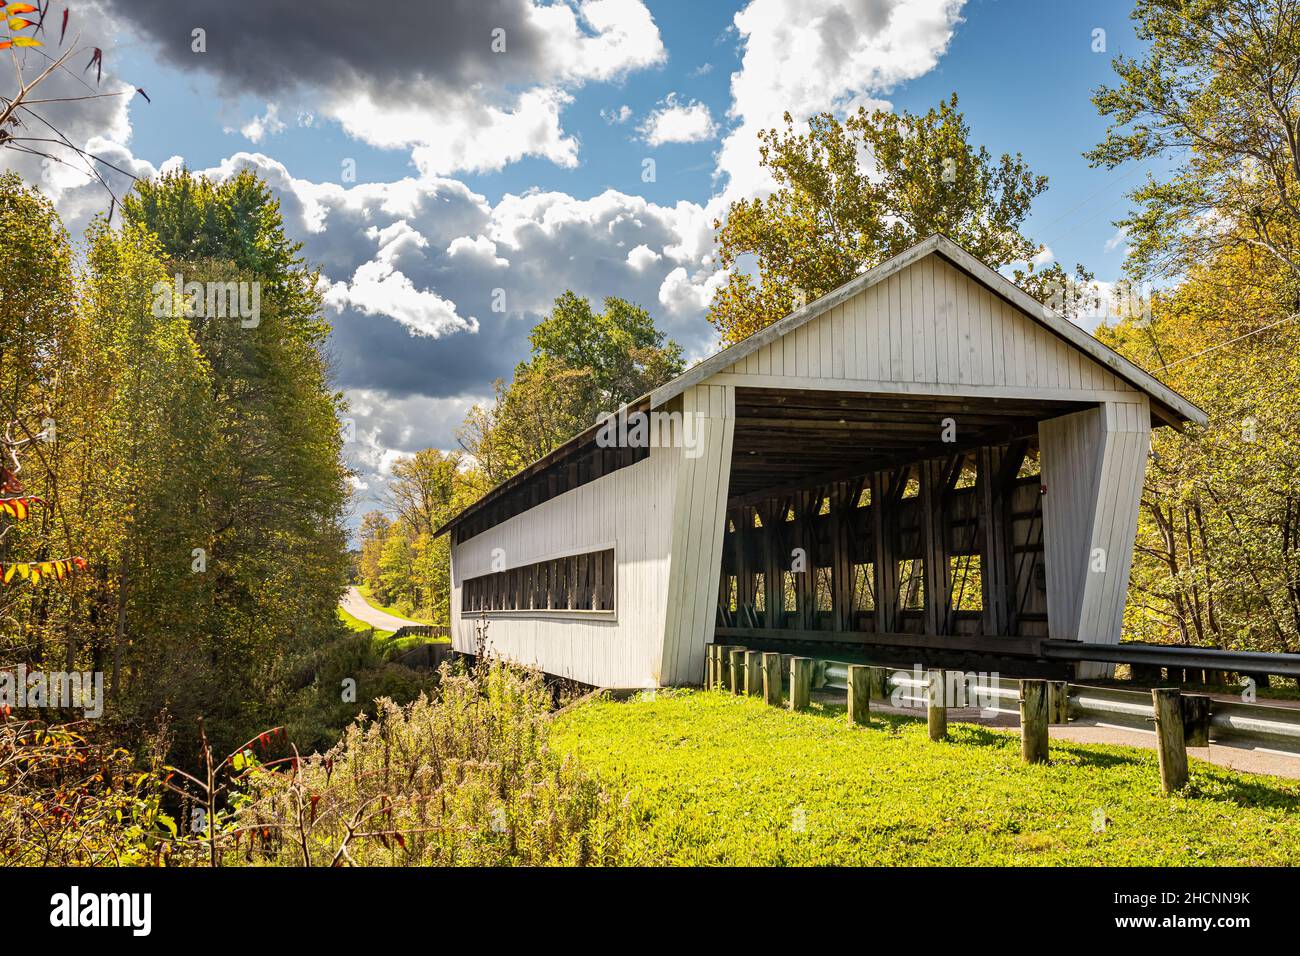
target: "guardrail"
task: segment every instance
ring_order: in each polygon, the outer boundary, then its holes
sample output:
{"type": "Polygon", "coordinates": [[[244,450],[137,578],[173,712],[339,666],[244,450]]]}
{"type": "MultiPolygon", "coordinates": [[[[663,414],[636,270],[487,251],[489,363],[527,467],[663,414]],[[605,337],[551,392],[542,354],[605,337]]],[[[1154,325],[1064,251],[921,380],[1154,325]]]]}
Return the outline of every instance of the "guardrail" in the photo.
{"type": "Polygon", "coordinates": [[[1300,654],[1224,650],[1212,648],[1160,645],[1131,642],[1116,644],[1102,644],[1063,640],[1046,640],[1041,643],[1040,652],[1045,659],[1061,661],[1092,661],[1104,663],[1122,663],[1162,667],[1178,667],[1294,677],[1300,677],[1300,654]]]}
{"type": "Polygon", "coordinates": [[[451,628],[447,626],[419,625],[405,625],[394,631],[390,639],[394,640],[409,636],[420,636],[434,638],[451,638],[451,628]]]}
{"type": "Polygon", "coordinates": [[[1048,726],[1080,719],[1156,734],[1163,788],[1169,793],[1187,782],[1186,747],[1207,746],[1212,742],[1249,746],[1300,755],[1300,708],[1224,700],[1201,694],[1183,694],[1176,688],[1159,688],[1146,692],[1054,681],[1008,679],[993,675],[918,669],[907,670],[752,651],[732,645],[711,645],[706,667],[705,686],[762,696],[770,703],[781,704],[786,687],[791,709],[807,707],[812,690],[842,690],[847,694],[850,718],[862,724],[871,700],[925,710],[932,740],[944,739],[949,706],[970,707],[986,714],[1018,714],[1021,723],[1022,751],[1025,761],[1035,762],[1047,759],[1048,726]],[[974,698],[952,696],[959,686],[975,694],[974,698]]]}

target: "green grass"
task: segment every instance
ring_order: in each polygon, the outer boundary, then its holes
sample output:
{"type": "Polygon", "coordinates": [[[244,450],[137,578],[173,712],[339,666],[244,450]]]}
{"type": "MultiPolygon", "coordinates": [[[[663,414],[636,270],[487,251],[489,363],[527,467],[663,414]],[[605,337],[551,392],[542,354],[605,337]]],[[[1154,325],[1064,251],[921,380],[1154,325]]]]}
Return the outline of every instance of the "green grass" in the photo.
{"type": "Polygon", "coordinates": [[[1206,865],[1293,864],[1300,841],[1300,783],[1236,773],[1193,760],[1191,782],[1182,796],[1161,796],[1155,752],[1132,748],[1052,742],[1052,763],[1035,767],[1020,762],[1018,735],[959,723],[950,725],[950,742],[929,742],[923,720],[873,715],[869,728],[850,725],[841,708],[820,708],[796,714],[722,692],[661,692],[625,703],[601,699],[574,709],[556,720],[554,744],[626,792],[637,821],[628,849],[628,862],[645,864],[840,865],[1206,865]],[[1100,833],[1093,830],[1102,813],[1106,822],[1100,833]]]}
{"type": "Polygon", "coordinates": [[[353,616],[339,606],[337,610],[340,619],[349,630],[360,632],[368,632],[373,631],[377,643],[391,637],[394,632],[375,629],[370,625],[353,616]]]}

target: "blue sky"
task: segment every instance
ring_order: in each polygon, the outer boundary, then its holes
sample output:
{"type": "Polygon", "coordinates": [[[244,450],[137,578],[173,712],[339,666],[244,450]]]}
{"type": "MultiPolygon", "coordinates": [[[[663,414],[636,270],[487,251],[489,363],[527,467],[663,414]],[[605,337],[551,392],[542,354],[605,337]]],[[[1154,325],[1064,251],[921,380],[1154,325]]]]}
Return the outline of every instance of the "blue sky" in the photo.
{"type": "MultiPolygon", "coordinates": [[[[1103,278],[1114,278],[1122,265],[1122,246],[1105,247],[1116,231],[1110,223],[1126,210],[1125,194],[1141,178],[1142,170],[1131,166],[1114,172],[1090,169],[1081,154],[1104,136],[1106,126],[1091,104],[1091,90],[1112,79],[1111,57],[1141,49],[1129,19],[1131,2],[1106,0],[1085,4],[1054,0],[968,0],[951,44],[936,68],[880,95],[899,110],[922,111],[956,91],[975,138],[996,153],[1021,151],[1033,169],[1049,177],[1050,189],[1035,203],[1029,233],[1049,245],[1063,263],[1081,261],[1103,278]],[[1106,52],[1093,52],[1093,29],[1106,30],[1106,52]]],[[[731,20],[742,4],[652,0],[649,4],[669,55],[665,63],[610,84],[593,84],[579,91],[564,113],[565,124],[581,141],[581,164],[570,170],[531,156],[495,172],[458,177],[490,199],[535,188],[586,196],[610,187],[663,204],[687,199],[704,204],[714,192],[716,139],[649,149],[636,136],[635,124],[670,93],[706,104],[719,124],[726,124],[731,74],[740,66],[740,50],[731,20]],[[604,121],[600,113],[625,106],[631,107],[633,119],[620,125],[604,121]],[[657,181],[643,183],[641,162],[647,155],[656,159],[657,181]]],[[[336,124],[320,118],[312,128],[296,126],[296,113],[313,109],[310,99],[279,112],[286,131],[252,145],[237,129],[265,111],[267,98],[223,96],[219,81],[203,73],[185,74],[158,61],[145,40],[122,48],[120,74],[150,91],[154,103],[133,106],[133,152],[157,165],[178,152],[194,168],[212,167],[236,150],[261,148],[285,164],[295,176],[312,180],[337,180],[343,158],[356,158],[358,182],[396,180],[413,172],[409,150],[373,148],[350,137],[336,124]]]]}
{"type": "MultiPolygon", "coordinates": [[[[733,199],[764,193],[752,136],[789,109],[797,119],[866,102],[922,112],[956,91],[976,142],[995,153],[1018,152],[1051,183],[1034,207],[1027,232],[1068,268],[1080,261],[1105,282],[1119,278],[1124,252],[1114,227],[1142,170],[1091,170],[1082,156],[1106,131],[1089,98],[1096,87],[1112,79],[1112,57],[1138,51],[1126,1],[1000,0],[449,0],[434,4],[395,4],[361,24],[345,0],[265,0],[255,14],[209,0],[86,0],[72,3],[75,29],[105,41],[108,83],[143,87],[151,97],[97,101],[67,121],[96,151],[144,177],[177,162],[220,178],[247,166],[265,177],[282,202],[287,229],[323,273],[337,382],[352,404],[358,438],[351,451],[361,510],[375,499],[395,458],[429,445],[451,449],[465,412],[525,355],[527,331],[566,287],[593,298],[617,294],[641,303],[697,359],[717,345],[704,311],[720,276],[712,262],[711,220],[733,199]],[[494,293],[504,291],[505,313],[493,312],[494,293]],[[1095,52],[1096,30],[1105,30],[1105,51],[1095,52]]],[[[73,231],[105,203],[94,186],[67,179],[50,187],[73,231]]]]}

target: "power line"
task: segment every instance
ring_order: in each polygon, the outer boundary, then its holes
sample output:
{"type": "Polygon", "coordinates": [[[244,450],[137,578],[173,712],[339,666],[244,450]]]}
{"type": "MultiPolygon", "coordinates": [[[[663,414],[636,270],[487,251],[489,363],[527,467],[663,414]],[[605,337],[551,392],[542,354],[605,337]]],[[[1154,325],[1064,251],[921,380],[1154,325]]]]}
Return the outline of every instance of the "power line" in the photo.
{"type": "Polygon", "coordinates": [[[1296,312],[1266,326],[1258,328],[1194,354],[1164,365],[1164,369],[1171,368],[1184,362],[1190,361],[1259,333],[1275,328],[1284,323],[1300,317],[1300,312],[1296,312]]]}

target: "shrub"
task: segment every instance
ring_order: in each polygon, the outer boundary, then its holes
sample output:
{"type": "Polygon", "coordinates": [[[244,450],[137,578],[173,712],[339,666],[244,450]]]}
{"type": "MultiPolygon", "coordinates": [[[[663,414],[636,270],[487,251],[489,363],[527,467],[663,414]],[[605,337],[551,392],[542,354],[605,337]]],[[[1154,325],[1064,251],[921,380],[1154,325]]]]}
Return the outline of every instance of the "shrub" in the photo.
{"type": "Polygon", "coordinates": [[[468,674],[444,665],[437,690],[402,708],[384,699],[374,719],[358,718],[329,753],[294,762],[288,770],[253,769],[246,777],[246,791],[235,819],[235,833],[251,836],[241,844],[244,862],[289,865],[582,865],[616,863],[627,819],[627,807],[598,782],[549,749],[549,695],[539,673],[520,672],[483,658],[468,674]]]}
{"type": "Polygon", "coordinates": [[[154,747],[148,770],[139,770],[126,750],[95,741],[89,723],[50,725],[35,720],[14,720],[0,718],[0,866],[79,866],[152,865],[183,862],[185,851],[169,840],[177,835],[176,821],[163,810],[159,747],[154,747]]]}

